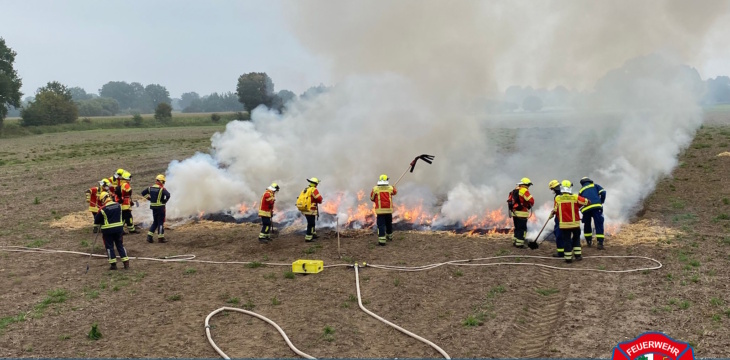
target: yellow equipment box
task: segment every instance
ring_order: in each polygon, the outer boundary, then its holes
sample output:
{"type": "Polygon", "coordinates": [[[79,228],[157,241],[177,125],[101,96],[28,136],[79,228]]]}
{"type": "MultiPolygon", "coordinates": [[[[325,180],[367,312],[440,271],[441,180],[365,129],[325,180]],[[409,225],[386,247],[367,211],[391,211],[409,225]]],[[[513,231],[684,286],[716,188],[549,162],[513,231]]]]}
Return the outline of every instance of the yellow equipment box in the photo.
{"type": "Polygon", "coordinates": [[[292,272],[297,273],[303,273],[307,274],[312,273],[320,273],[323,269],[323,261],[319,260],[296,260],[292,265],[292,272]]]}

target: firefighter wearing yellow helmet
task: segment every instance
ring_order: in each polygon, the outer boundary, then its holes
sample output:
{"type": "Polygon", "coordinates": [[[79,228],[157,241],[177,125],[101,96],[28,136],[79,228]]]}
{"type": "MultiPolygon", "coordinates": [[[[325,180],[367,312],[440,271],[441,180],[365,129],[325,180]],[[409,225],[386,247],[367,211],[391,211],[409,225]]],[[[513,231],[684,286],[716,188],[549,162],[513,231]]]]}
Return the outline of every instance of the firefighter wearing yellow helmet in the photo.
{"type": "Polygon", "coordinates": [[[527,230],[527,221],[530,214],[530,210],[534,204],[534,199],[528,190],[531,185],[533,185],[529,178],[522,178],[516,185],[515,189],[509,193],[507,202],[510,215],[513,219],[514,228],[513,245],[518,248],[524,248],[525,238],[527,230]]]}
{"type": "Polygon", "coordinates": [[[566,263],[571,263],[574,259],[578,261],[582,260],[582,254],[580,242],[581,231],[580,226],[581,220],[579,207],[590,205],[590,201],[582,196],[572,194],[572,183],[568,180],[562,180],[560,187],[561,194],[555,198],[554,209],[550,216],[557,215],[562,241],[564,248],[564,258],[566,263]]]}
{"type": "Polygon", "coordinates": [[[122,210],[123,220],[128,229],[130,234],[135,234],[139,233],[135,227],[133,219],[131,207],[132,205],[132,193],[131,178],[132,176],[130,172],[126,171],[122,175],[121,190],[119,191],[120,195],[120,202],[122,210]]]}
{"type": "Polygon", "coordinates": [[[389,177],[383,173],[379,178],[377,185],[373,187],[370,196],[370,200],[374,202],[374,208],[376,215],[376,220],[378,231],[378,245],[385,246],[387,241],[392,241],[392,235],[393,231],[392,224],[392,218],[394,207],[393,198],[397,193],[397,189],[393,186],[389,185],[389,177]]]}
{"type": "Polygon", "coordinates": [[[100,200],[103,204],[95,217],[95,224],[99,226],[106,249],[110,266],[110,270],[117,270],[117,261],[114,248],[116,247],[125,269],[129,269],[129,260],[126,250],[123,245],[123,226],[121,206],[113,200],[113,196],[107,192],[101,192],[99,195],[100,200]]]}
{"type": "Polygon", "coordinates": [[[318,205],[323,202],[323,198],[317,187],[320,181],[317,177],[307,178],[308,186],[298,196],[296,204],[297,209],[304,215],[307,221],[307,228],[305,238],[305,242],[311,242],[318,238],[315,226],[318,215],[318,205]]]}
{"type": "Polygon", "coordinates": [[[166,213],[166,204],[170,198],[170,193],[164,188],[166,180],[165,175],[161,174],[156,176],[154,185],[144,189],[141,193],[144,198],[150,201],[150,209],[152,210],[153,222],[148,231],[147,238],[147,242],[151,243],[155,242],[153,238],[156,230],[158,235],[158,242],[162,243],[166,243],[167,241],[164,234],[164,225],[166,213]]]}

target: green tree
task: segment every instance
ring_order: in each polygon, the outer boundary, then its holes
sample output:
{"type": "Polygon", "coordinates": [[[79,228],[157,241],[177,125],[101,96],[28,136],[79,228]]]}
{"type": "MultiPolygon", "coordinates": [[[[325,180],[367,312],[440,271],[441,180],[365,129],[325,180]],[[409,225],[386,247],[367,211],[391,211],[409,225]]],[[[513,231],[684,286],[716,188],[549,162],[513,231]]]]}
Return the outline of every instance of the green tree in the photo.
{"type": "Polygon", "coordinates": [[[155,116],[154,114],[155,119],[161,122],[167,122],[171,120],[172,116],[172,108],[169,104],[165,103],[161,103],[159,104],[158,104],[155,110],[155,116]]]}
{"type": "Polygon", "coordinates": [[[191,103],[195,100],[196,100],[200,99],[200,95],[198,93],[194,92],[188,92],[181,95],[180,104],[179,104],[182,109],[184,109],[191,105],[191,103]]]}
{"type": "Polygon", "coordinates": [[[98,97],[100,98],[77,101],[77,104],[80,116],[115,116],[119,111],[119,104],[115,99],[98,97]]]}
{"type": "Polygon", "coordinates": [[[16,54],[11,48],[7,47],[4,39],[0,37],[0,128],[2,128],[4,119],[7,115],[10,106],[18,109],[21,105],[21,98],[23,94],[19,91],[22,85],[22,81],[17,75],[17,73],[13,66],[16,54]]]}
{"type": "Polygon", "coordinates": [[[145,107],[147,107],[150,109],[156,109],[160,103],[166,103],[170,105],[171,101],[168,90],[164,86],[157,84],[148,84],[144,89],[144,96],[147,103],[145,107]]]}
{"type": "Polygon", "coordinates": [[[78,109],[76,103],[72,101],[71,93],[66,86],[54,81],[39,89],[34,100],[27,105],[21,112],[21,126],[52,125],[75,122],[78,117],[78,109]]]}
{"type": "Polygon", "coordinates": [[[260,105],[270,106],[273,99],[274,91],[274,85],[270,77],[265,73],[259,73],[254,72],[250,73],[244,74],[238,78],[237,91],[238,100],[244,105],[246,109],[250,112],[260,105]]]}
{"type": "Polygon", "coordinates": [[[110,81],[102,86],[99,90],[99,96],[115,99],[118,103],[120,108],[124,110],[130,109],[136,103],[134,88],[129,84],[123,81],[110,81]]]}
{"type": "Polygon", "coordinates": [[[70,87],[69,90],[74,101],[79,101],[92,99],[93,97],[92,95],[87,93],[84,88],[78,87],[70,87]]]}

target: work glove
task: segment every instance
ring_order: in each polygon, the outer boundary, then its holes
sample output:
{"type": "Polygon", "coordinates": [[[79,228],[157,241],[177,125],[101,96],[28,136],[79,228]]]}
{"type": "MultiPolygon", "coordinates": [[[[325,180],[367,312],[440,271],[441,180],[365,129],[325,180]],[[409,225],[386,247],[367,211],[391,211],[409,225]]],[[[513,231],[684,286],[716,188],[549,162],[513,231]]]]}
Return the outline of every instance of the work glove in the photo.
{"type": "Polygon", "coordinates": [[[555,216],[555,212],[554,211],[550,213],[549,219],[551,219],[555,216]]]}
{"type": "Polygon", "coordinates": [[[528,241],[527,245],[530,249],[534,250],[539,248],[539,243],[538,245],[537,240],[533,241],[528,241]]]}

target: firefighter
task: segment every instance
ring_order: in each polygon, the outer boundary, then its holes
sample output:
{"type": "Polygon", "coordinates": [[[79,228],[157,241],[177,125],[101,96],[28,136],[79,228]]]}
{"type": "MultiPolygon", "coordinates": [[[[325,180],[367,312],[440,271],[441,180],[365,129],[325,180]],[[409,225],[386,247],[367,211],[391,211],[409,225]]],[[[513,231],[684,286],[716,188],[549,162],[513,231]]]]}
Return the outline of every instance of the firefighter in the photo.
{"type": "MultiPolygon", "coordinates": [[[[316,234],[315,223],[316,218],[318,218],[318,205],[322,203],[323,198],[317,187],[320,182],[319,178],[313,177],[306,180],[309,182],[308,188],[304,190],[300,198],[304,195],[304,201],[307,207],[303,210],[299,210],[305,215],[307,222],[307,228],[305,238],[305,242],[311,242],[318,238],[316,234]]],[[[298,199],[296,203],[300,203],[300,199],[298,199]]]]}
{"type": "Polygon", "coordinates": [[[572,183],[568,180],[561,181],[561,195],[555,197],[554,208],[551,217],[557,215],[558,218],[562,241],[564,248],[564,258],[566,263],[572,263],[574,257],[578,261],[582,260],[580,238],[580,215],[579,206],[585,206],[590,205],[590,201],[582,196],[572,194],[572,183]]]}
{"type": "MultiPolygon", "coordinates": [[[[559,258],[564,258],[564,248],[560,230],[558,217],[554,217],[554,234],[556,241],[556,246],[557,252],[552,256],[559,258]]],[[[554,199],[561,194],[560,183],[556,180],[551,180],[549,184],[549,188],[554,192],[554,199]]]]}
{"type": "Polygon", "coordinates": [[[275,200],[275,195],[280,189],[277,183],[273,182],[266,190],[262,196],[258,213],[262,221],[262,228],[258,238],[260,243],[267,244],[271,241],[271,234],[272,222],[275,200]]]}
{"type": "Polygon", "coordinates": [[[393,202],[393,198],[397,193],[397,189],[393,186],[389,186],[389,177],[383,173],[379,178],[377,185],[373,187],[370,196],[370,200],[374,202],[374,209],[377,217],[378,239],[378,245],[385,246],[387,241],[392,241],[392,235],[393,231],[392,226],[393,202]]]}
{"type": "Polygon", "coordinates": [[[152,210],[153,222],[148,231],[146,242],[152,243],[154,242],[153,237],[156,230],[158,234],[158,242],[162,243],[166,243],[167,241],[164,234],[164,226],[166,211],[166,204],[170,198],[170,194],[164,187],[166,180],[165,175],[160,174],[156,176],[155,184],[141,191],[141,195],[146,199],[150,201],[150,209],[152,210]]]}
{"type": "MultiPolygon", "coordinates": [[[[86,201],[89,206],[89,210],[91,213],[93,218],[95,219],[96,215],[103,204],[100,203],[100,199],[98,195],[103,192],[109,192],[109,182],[106,178],[99,181],[98,186],[90,188],[85,191],[86,197],[86,201]]],[[[93,233],[98,233],[99,227],[95,225],[93,228],[93,233]]]]}
{"type": "Polygon", "coordinates": [[[125,171],[125,170],[119,167],[113,175],[107,179],[110,184],[110,188],[112,196],[114,197],[116,202],[121,203],[121,186],[123,181],[122,177],[125,171]]]}
{"type": "Polygon", "coordinates": [[[140,232],[136,230],[133,220],[132,212],[131,208],[132,202],[131,197],[132,195],[131,178],[132,175],[127,171],[125,171],[120,179],[122,179],[121,184],[118,188],[122,189],[117,191],[120,195],[123,220],[128,229],[130,234],[136,234],[140,232]]]}
{"type": "Polygon", "coordinates": [[[528,189],[531,185],[533,185],[529,178],[522,178],[520,182],[516,184],[516,188],[510,193],[507,201],[511,216],[513,219],[514,226],[513,245],[518,248],[524,248],[525,237],[527,229],[527,221],[530,214],[530,210],[534,203],[534,199],[531,195],[528,189]]]}
{"type": "Polygon", "coordinates": [[[595,184],[589,177],[583,177],[580,181],[582,187],[578,194],[591,201],[591,205],[585,206],[580,209],[583,215],[582,219],[584,226],[583,230],[588,248],[592,246],[592,240],[593,234],[591,222],[595,223],[595,236],[598,242],[597,249],[604,250],[604,229],[603,204],[606,198],[606,190],[602,188],[599,184],[595,184]]]}
{"type": "Polygon", "coordinates": [[[129,269],[129,260],[126,250],[123,245],[123,230],[122,212],[121,207],[118,203],[114,202],[111,194],[107,192],[102,192],[99,196],[104,205],[98,212],[95,218],[95,224],[100,225],[103,240],[107,251],[108,259],[110,266],[109,270],[117,270],[117,261],[114,249],[115,245],[125,269],[129,269]]]}

